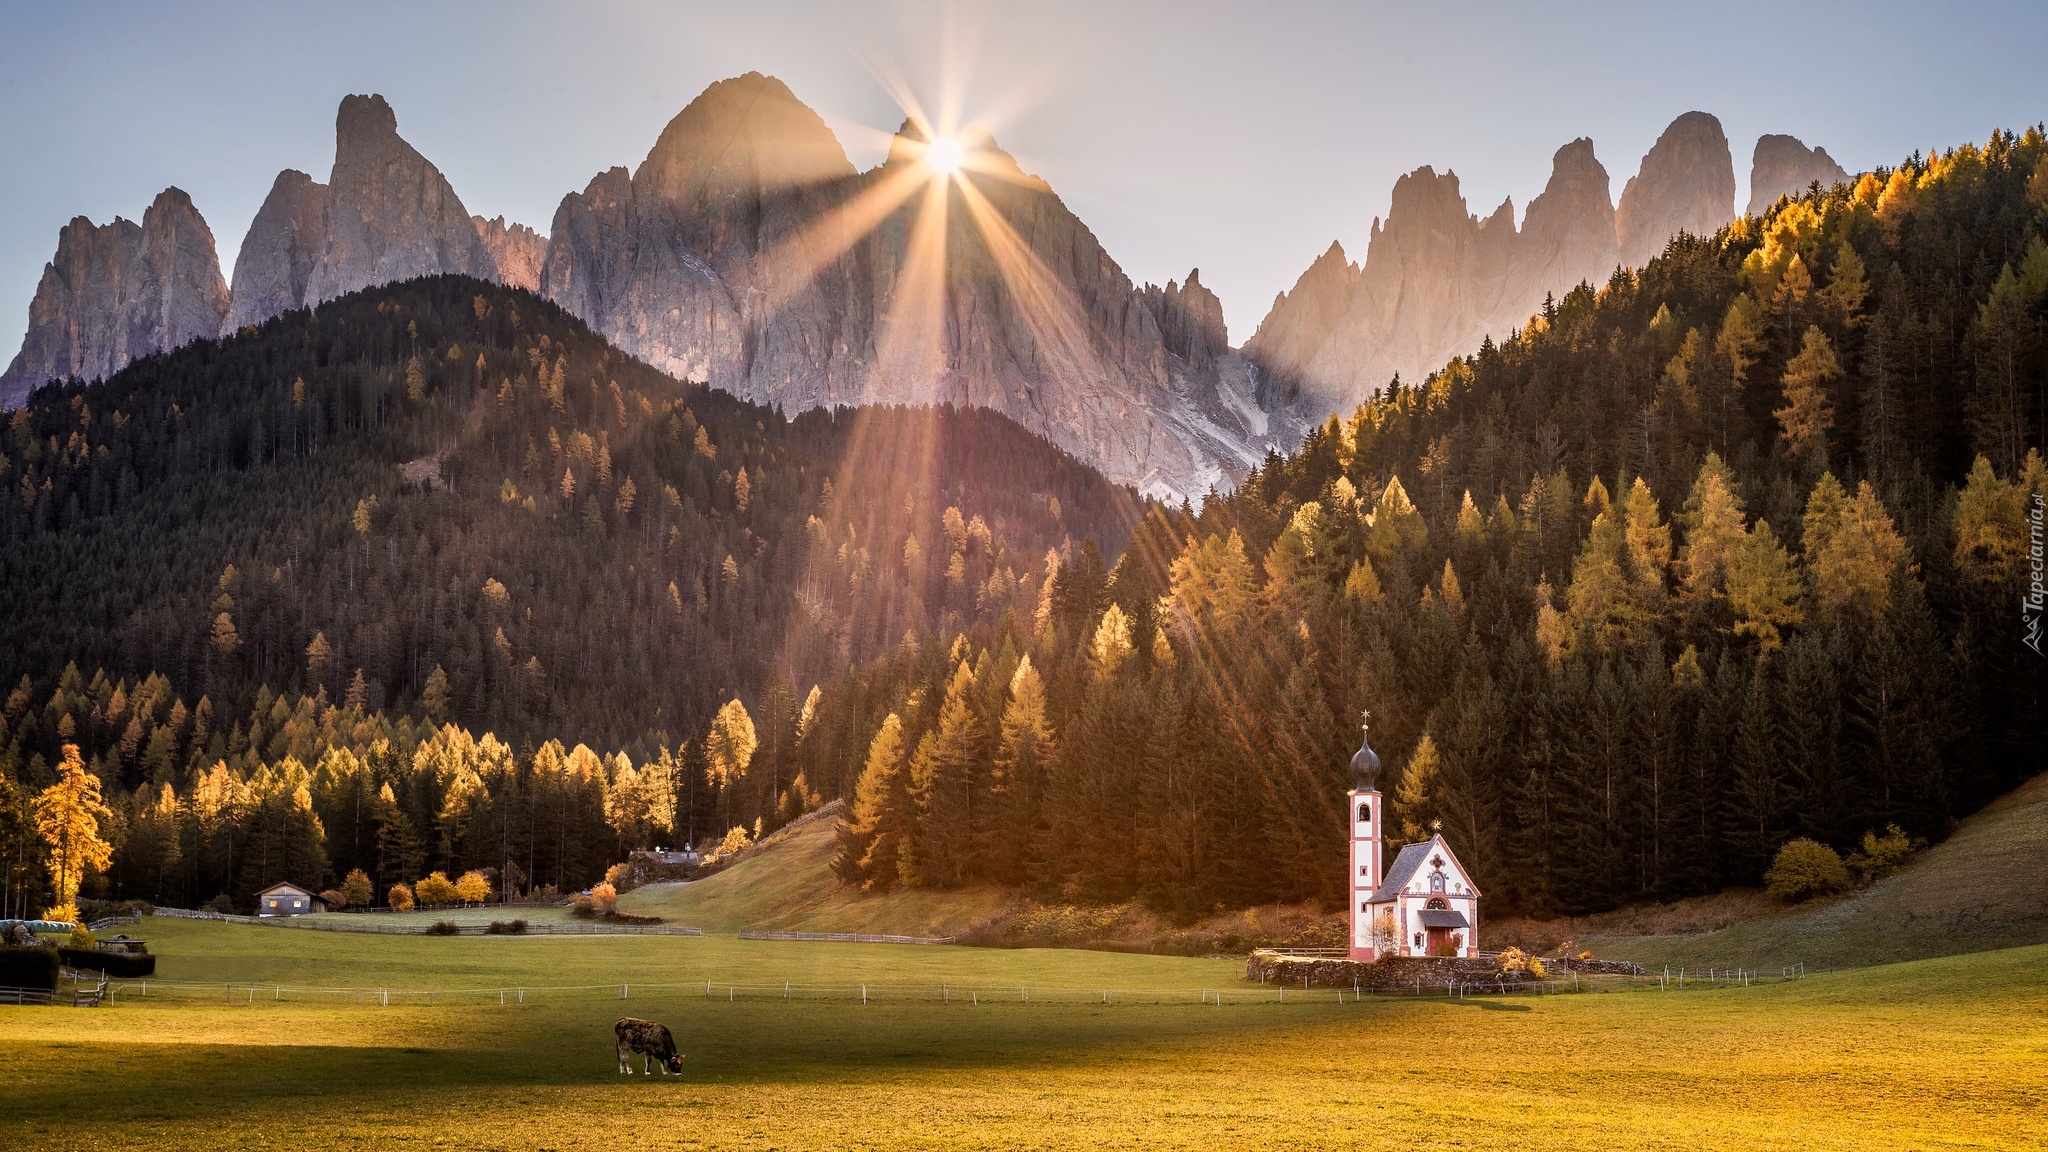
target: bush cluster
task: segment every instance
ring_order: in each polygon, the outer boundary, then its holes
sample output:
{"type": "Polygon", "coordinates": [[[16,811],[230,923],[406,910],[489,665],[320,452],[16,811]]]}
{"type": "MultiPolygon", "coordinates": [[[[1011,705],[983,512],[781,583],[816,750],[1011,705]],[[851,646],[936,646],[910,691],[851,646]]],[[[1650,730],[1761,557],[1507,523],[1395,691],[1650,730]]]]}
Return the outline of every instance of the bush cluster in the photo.
{"type": "Polygon", "coordinates": [[[454,936],[459,935],[460,931],[459,925],[452,921],[443,920],[434,922],[425,930],[425,934],[433,936],[454,936]]]}
{"type": "Polygon", "coordinates": [[[1790,841],[1780,848],[1766,876],[1766,890],[1772,895],[1786,900],[1800,901],[1845,889],[1849,883],[1849,876],[1841,857],[1833,848],[1802,836],[1790,841]]]}
{"type": "Polygon", "coordinates": [[[515,919],[510,921],[492,921],[487,928],[487,934],[494,935],[518,935],[527,933],[528,923],[525,919],[515,919]]]}
{"type": "Polygon", "coordinates": [[[60,963],[57,949],[48,946],[28,947],[0,946],[0,987],[34,989],[55,989],[60,963]]]}

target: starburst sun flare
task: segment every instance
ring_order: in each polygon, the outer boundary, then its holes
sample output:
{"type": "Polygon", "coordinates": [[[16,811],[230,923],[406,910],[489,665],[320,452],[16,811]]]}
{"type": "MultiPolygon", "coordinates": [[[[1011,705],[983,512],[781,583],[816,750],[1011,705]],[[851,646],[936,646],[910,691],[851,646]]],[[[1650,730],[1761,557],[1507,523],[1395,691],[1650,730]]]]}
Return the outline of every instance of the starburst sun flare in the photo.
{"type": "Polygon", "coordinates": [[[932,142],[924,159],[926,166],[937,176],[950,176],[961,169],[964,158],[964,150],[959,141],[949,136],[942,136],[932,142]]]}

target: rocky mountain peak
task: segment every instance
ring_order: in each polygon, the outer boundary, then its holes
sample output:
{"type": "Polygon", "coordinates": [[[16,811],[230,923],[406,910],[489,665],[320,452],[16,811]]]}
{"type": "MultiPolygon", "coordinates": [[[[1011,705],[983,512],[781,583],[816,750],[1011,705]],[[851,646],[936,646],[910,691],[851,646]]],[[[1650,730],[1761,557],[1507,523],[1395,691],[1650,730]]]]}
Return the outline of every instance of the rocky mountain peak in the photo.
{"type": "Polygon", "coordinates": [[[336,127],[338,152],[361,152],[393,146],[410,147],[398,138],[396,113],[381,94],[350,94],[343,97],[337,112],[336,127]]]}
{"type": "Polygon", "coordinates": [[[1824,189],[1848,180],[1848,173],[1821,147],[1807,148],[1796,136],[1767,134],[1759,138],[1754,150],[1747,215],[1758,215],[1768,210],[1781,195],[1800,196],[1816,182],[1824,189]]]}
{"type": "Polygon", "coordinates": [[[671,119],[633,176],[634,193],[687,211],[706,200],[717,201],[742,191],[755,195],[852,177],[857,173],[834,134],[817,113],[799,100],[781,80],[751,71],[742,76],[714,83],[671,119]]]}
{"type": "Polygon", "coordinates": [[[480,215],[472,218],[497,280],[507,286],[538,292],[547,250],[547,238],[526,225],[508,222],[503,215],[487,220],[480,215]]]}
{"type": "Polygon", "coordinates": [[[187,193],[173,186],[160,193],[144,215],[130,279],[131,290],[115,318],[121,359],[114,369],[131,359],[217,335],[229,310],[229,291],[220,269],[214,236],[187,193]]]}
{"type": "Polygon", "coordinates": [[[232,332],[307,304],[307,285],[325,249],[328,188],[302,172],[288,169],[280,172],[251,224],[237,256],[232,283],[231,305],[223,333],[232,332]]]}
{"type": "Polygon", "coordinates": [[[1145,304],[1154,317],[1166,350],[1182,359],[1190,370],[1200,372],[1212,368],[1218,358],[1230,351],[1221,300],[1199,281],[1199,269],[1192,269],[1183,284],[1170,280],[1164,290],[1147,283],[1142,293],[1145,304]]]}
{"type": "Polygon", "coordinates": [[[1625,186],[1616,213],[1620,260],[1629,266],[1639,267],[1663,251],[1671,236],[1681,231],[1708,237],[1733,219],[1735,181],[1729,144],[1718,118],[1696,110],[1680,116],[1665,130],[1644,158],[1637,175],[1625,186]]]}
{"type": "Polygon", "coordinates": [[[1612,205],[1609,174],[1596,156],[1591,139],[1580,138],[1559,148],[1554,155],[1552,173],[1543,192],[1530,202],[1522,228],[1518,289],[1522,296],[1530,298],[1584,281],[1602,283],[1617,261],[1616,214],[1612,205]]]}
{"type": "Polygon", "coordinates": [[[343,100],[336,119],[336,157],[328,188],[325,245],[307,280],[305,303],[315,303],[368,286],[429,275],[456,273],[492,278],[494,269],[470,215],[442,173],[397,134],[395,114],[381,96],[350,95],[343,100]]]}
{"type": "Polygon", "coordinates": [[[185,191],[169,187],[153,201],[140,224],[118,217],[103,227],[77,216],[60,231],[56,255],[46,267],[31,305],[23,347],[0,378],[0,407],[18,406],[32,389],[52,379],[98,380],[145,356],[218,334],[229,304],[211,232],[185,191]]]}

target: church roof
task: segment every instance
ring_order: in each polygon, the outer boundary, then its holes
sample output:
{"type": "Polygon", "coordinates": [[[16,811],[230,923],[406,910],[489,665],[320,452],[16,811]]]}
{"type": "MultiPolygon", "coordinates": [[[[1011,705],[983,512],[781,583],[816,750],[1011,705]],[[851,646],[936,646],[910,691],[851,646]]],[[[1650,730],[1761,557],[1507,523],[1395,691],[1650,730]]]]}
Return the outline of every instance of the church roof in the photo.
{"type": "Polygon", "coordinates": [[[1426,861],[1434,840],[1404,846],[1387,872],[1378,891],[1374,895],[1373,900],[1390,900],[1405,888],[1426,861]]]}
{"type": "Polygon", "coordinates": [[[1425,909],[1419,912],[1420,921],[1424,928],[1439,929],[1463,929],[1469,927],[1469,923],[1462,912],[1442,909],[1425,909]]]}
{"type": "MultiPolygon", "coordinates": [[[[1465,875],[1469,884],[1470,878],[1439,833],[1425,841],[1407,845],[1402,848],[1389,868],[1379,889],[1369,898],[1369,902],[1384,902],[1393,900],[1428,863],[1433,854],[1441,852],[1465,875]]],[[[1479,897],[1476,885],[1472,885],[1467,895],[1479,897]]]]}

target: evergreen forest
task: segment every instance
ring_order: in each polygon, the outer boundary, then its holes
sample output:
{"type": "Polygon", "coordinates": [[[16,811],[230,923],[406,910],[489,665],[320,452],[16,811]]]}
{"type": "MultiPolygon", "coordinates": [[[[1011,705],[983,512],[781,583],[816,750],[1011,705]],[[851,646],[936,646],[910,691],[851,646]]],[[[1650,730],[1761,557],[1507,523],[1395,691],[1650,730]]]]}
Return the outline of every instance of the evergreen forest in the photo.
{"type": "Polygon", "coordinates": [[[1548,303],[1523,329],[1414,383],[1397,380],[1199,507],[1146,505],[997,415],[947,410],[772,411],[660,376],[534,297],[451,277],[380,288],[135,365],[103,384],[44,388],[0,437],[0,723],[0,833],[17,905],[70,869],[32,830],[35,798],[63,786],[104,807],[108,861],[85,869],[84,892],[189,903],[287,878],[324,885],[359,867],[383,887],[433,870],[489,869],[509,887],[581,887],[636,847],[752,835],[843,797],[838,876],[859,889],[1003,883],[1052,901],[1142,901],[1176,918],[1273,901],[1343,901],[1346,764],[1368,710],[1396,844],[1442,831],[1487,894],[1489,915],[1580,913],[1756,883],[1779,846],[1801,835],[1843,848],[1890,823],[1929,839],[2042,768],[2044,707],[2037,582],[2048,426],[2048,142],[2037,129],[1922,157],[1793,199],[1548,303]]]}

